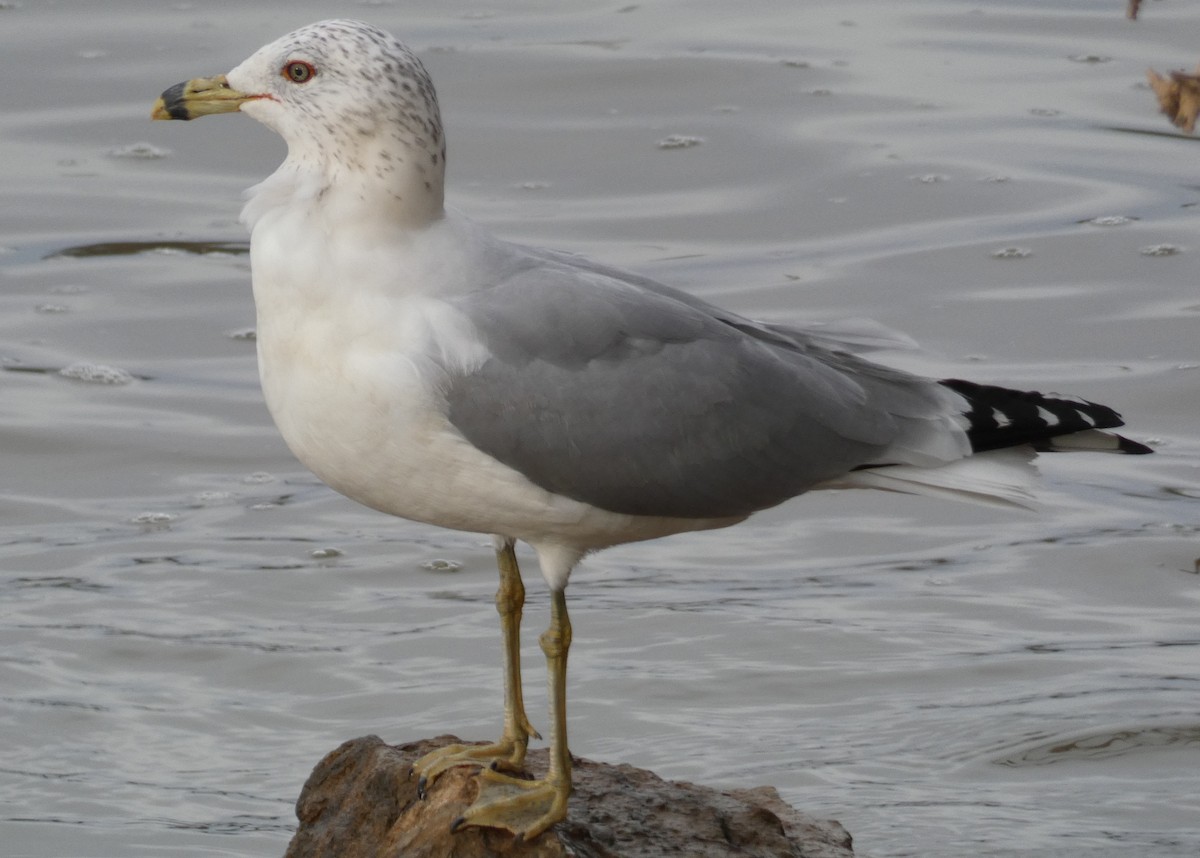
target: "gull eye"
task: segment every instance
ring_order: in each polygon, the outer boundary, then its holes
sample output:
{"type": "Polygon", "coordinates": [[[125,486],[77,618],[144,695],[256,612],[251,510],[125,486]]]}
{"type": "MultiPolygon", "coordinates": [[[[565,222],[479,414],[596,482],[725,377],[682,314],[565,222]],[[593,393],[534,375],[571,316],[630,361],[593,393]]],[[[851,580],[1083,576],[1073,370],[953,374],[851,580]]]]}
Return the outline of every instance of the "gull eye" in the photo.
{"type": "Polygon", "coordinates": [[[310,63],[303,61],[290,61],[284,65],[282,72],[282,76],[294,83],[304,83],[308,81],[316,75],[316,69],[310,63]]]}

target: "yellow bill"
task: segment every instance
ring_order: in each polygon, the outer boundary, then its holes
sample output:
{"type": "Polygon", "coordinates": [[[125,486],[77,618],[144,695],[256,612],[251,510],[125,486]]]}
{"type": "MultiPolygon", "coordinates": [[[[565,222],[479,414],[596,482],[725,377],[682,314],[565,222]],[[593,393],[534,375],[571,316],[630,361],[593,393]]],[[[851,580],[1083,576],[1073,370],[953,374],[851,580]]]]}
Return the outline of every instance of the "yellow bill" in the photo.
{"type": "Polygon", "coordinates": [[[174,85],[163,92],[152,109],[151,118],[155,120],[190,120],[201,116],[238,111],[243,103],[262,96],[247,94],[234,89],[229,84],[224,74],[209,78],[197,78],[174,85]]]}

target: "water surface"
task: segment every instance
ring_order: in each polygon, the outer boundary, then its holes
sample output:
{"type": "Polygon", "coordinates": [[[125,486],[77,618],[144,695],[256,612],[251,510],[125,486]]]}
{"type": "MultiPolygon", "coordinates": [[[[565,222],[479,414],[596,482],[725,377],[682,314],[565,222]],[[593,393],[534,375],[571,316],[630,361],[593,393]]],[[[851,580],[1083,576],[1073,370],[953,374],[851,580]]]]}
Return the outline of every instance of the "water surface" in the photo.
{"type": "MultiPolygon", "coordinates": [[[[1026,513],[867,493],[823,493],[791,502],[738,528],[616,549],[589,559],[572,581],[571,747],[578,754],[728,787],[774,784],[797,807],[844,822],[862,853],[877,856],[1194,856],[1200,848],[1199,473],[1196,141],[1172,135],[1141,82],[1144,68],[1192,66],[1200,12],[1186,4],[1149,4],[1135,25],[1113,4],[1061,0],[972,2],[543,2],[181,3],[0,3],[0,140],[0,748],[0,837],[6,857],[280,855],[295,824],[291,806],[312,764],[342,740],[372,732],[397,742],[448,731],[484,739],[499,729],[494,567],[487,537],[431,529],[366,511],[320,485],[282,446],[259,399],[239,194],[278,163],[283,144],[244,116],[152,125],[147,114],[157,92],[183,78],[226,71],[265,41],[308,21],[349,12],[404,35],[425,59],[439,87],[450,143],[450,201],[509,238],[572,249],[639,269],[747,314],[772,319],[870,317],[911,333],[928,351],[890,358],[918,370],[1076,393],[1117,406],[1156,457],[1053,457],[1039,512],[1026,513]]],[[[545,726],[536,632],[546,623],[545,590],[531,567],[526,656],[530,712],[545,726]]]]}

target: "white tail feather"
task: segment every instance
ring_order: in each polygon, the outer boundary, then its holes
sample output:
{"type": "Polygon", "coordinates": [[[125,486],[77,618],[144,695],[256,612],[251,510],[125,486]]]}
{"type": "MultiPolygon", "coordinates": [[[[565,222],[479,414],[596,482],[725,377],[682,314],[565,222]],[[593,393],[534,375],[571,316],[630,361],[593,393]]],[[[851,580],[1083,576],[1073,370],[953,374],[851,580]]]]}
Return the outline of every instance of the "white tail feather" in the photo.
{"type": "Polygon", "coordinates": [[[866,488],[939,497],[957,501],[968,501],[990,505],[1031,509],[1035,506],[1033,488],[1038,474],[1032,462],[1036,452],[1028,445],[979,454],[933,468],[898,465],[855,471],[837,480],[822,484],[818,488],[866,488]]]}

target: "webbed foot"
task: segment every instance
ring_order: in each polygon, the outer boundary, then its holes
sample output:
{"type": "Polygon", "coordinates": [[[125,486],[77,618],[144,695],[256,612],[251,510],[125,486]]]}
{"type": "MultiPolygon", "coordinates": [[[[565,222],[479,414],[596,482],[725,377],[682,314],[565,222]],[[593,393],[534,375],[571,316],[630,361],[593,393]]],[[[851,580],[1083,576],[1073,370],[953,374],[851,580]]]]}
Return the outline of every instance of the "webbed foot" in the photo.
{"type": "Polygon", "coordinates": [[[507,830],[526,840],[531,840],[567,816],[568,801],[571,789],[569,779],[548,777],[543,780],[525,780],[487,769],[477,776],[479,795],[467,810],[452,824],[452,831],[464,826],[492,827],[507,830]]]}
{"type": "Polygon", "coordinates": [[[418,777],[417,788],[418,796],[424,800],[428,787],[446,770],[456,766],[474,765],[506,772],[520,772],[524,759],[529,736],[541,737],[526,724],[525,729],[512,736],[502,737],[499,741],[484,745],[450,744],[430,752],[419,759],[413,764],[410,775],[418,777]]]}

